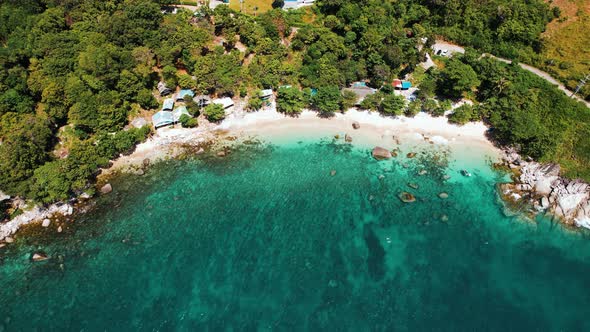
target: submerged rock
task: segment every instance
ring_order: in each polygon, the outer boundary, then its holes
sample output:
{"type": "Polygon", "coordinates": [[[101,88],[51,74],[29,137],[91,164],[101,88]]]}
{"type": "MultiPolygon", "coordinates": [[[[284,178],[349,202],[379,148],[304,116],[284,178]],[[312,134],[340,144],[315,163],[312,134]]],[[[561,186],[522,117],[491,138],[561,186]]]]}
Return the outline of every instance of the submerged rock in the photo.
{"type": "Polygon", "coordinates": [[[7,243],[13,243],[14,241],[15,240],[11,237],[9,236],[7,237],[3,240],[7,243]]]}
{"type": "Polygon", "coordinates": [[[217,151],[217,156],[220,157],[224,157],[226,156],[226,152],[224,151],[219,151],[218,153],[217,151]]]}
{"type": "Polygon", "coordinates": [[[109,183],[108,183],[101,187],[100,191],[102,194],[106,194],[111,193],[113,189],[112,190],[112,185],[109,183]]]}
{"type": "Polygon", "coordinates": [[[375,147],[372,151],[372,155],[375,159],[380,160],[391,159],[392,157],[392,155],[390,151],[384,148],[380,147],[375,147]]]}
{"type": "Polygon", "coordinates": [[[407,154],[407,158],[411,158],[410,159],[415,157],[416,155],[416,153],[412,152],[411,152],[407,154]]]}
{"type": "Polygon", "coordinates": [[[353,140],[351,136],[347,134],[345,134],[345,142],[352,142],[353,140]]]}
{"type": "Polygon", "coordinates": [[[353,130],[354,128],[355,130],[360,128],[360,126],[359,122],[355,121],[352,123],[353,130]]]}
{"type": "Polygon", "coordinates": [[[146,167],[150,165],[151,164],[151,160],[148,158],[144,158],[146,159],[143,159],[142,163],[144,167],[146,167]]]}
{"type": "Polygon", "coordinates": [[[448,193],[444,192],[442,192],[438,194],[439,198],[443,199],[447,199],[449,197],[448,193]]]}
{"type": "Polygon", "coordinates": [[[60,233],[64,230],[62,230],[62,226],[58,226],[57,231],[59,233],[60,233]]]}
{"type": "Polygon", "coordinates": [[[42,227],[49,227],[50,223],[51,223],[50,219],[44,219],[42,223],[42,227]]]}
{"type": "Polygon", "coordinates": [[[414,189],[418,189],[419,187],[419,185],[415,183],[408,183],[407,185],[412,188],[414,189]]]}
{"type": "Polygon", "coordinates": [[[405,203],[412,203],[416,201],[416,200],[415,196],[408,192],[401,192],[398,197],[401,201],[405,203]]]}
{"type": "Polygon", "coordinates": [[[331,176],[335,176],[336,174],[336,170],[331,170],[330,174],[331,176]]]}

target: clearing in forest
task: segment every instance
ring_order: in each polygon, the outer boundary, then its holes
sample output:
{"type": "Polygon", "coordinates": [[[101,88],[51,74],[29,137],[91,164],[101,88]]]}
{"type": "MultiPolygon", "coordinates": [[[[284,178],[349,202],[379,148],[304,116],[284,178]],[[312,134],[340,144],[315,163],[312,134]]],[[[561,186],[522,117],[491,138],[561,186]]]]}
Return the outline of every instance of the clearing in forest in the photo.
{"type": "Polygon", "coordinates": [[[262,13],[272,9],[272,4],[273,0],[230,0],[230,8],[234,9],[238,11],[242,10],[245,14],[246,13],[254,15],[262,13]]]}

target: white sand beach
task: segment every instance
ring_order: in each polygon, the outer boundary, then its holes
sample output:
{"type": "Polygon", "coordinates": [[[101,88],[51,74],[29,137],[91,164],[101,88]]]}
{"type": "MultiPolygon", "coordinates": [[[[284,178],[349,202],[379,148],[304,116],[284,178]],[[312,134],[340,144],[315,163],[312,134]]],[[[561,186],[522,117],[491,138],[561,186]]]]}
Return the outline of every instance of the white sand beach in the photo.
{"type": "Polygon", "coordinates": [[[500,152],[486,137],[487,128],[481,121],[460,126],[448,122],[446,117],[434,117],[425,113],[420,113],[413,118],[384,116],[376,112],[362,111],[351,109],[344,113],[336,113],[333,117],[327,118],[319,117],[317,112],[306,110],[296,117],[287,116],[276,111],[275,103],[270,106],[257,112],[247,112],[243,110],[236,110],[218,125],[207,123],[193,129],[185,129],[178,126],[158,129],[156,133],[145,142],[138,145],[133,153],[116,159],[110,168],[103,170],[102,177],[118,171],[133,170],[134,166],[140,165],[146,157],[152,161],[174,157],[183,151],[184,146],[195,146],[215,140],[217,134],[221,133],[238,136],[254,136],[274,142],[289,141],[296,139],[307,139],[349,135],[353,138],[354,144],[370,147],[377,145],[393,149],[396,145],[411,142],[423,142],[427,139],[430,143],[452,146],[468,146],[475,150],[493,157],[499,156],[500,152]],[[351,126],[356,121],[361,127],[356,130],[351,126]]]}

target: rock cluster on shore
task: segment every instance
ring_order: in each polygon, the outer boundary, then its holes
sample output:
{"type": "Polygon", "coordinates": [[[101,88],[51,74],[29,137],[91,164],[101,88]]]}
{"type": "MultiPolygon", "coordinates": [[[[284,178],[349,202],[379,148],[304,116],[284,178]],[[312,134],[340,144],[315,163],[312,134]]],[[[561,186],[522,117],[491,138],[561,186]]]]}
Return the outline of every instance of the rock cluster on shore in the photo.
{"type": "Polygon", "coordinates": [[[533,161],[525,161],[516,153],[512,150],[507,150],[504,159],[511,169],[518,169],[520,173],[517,183],[503,184],[502,189],[504,196],[511,197],[515,200],[529,199],[531,204],[539,211],[548,211],[568,224],[590,229],[590,185],[578,179],[574,180],[567,179],[560,176],[560,166],[556,164],[543,164],[533,161]]]}
{"type": "Polygon", "coordinates": [[[69,204],[54,204],[46,208],[36,206],[32,209],[27,211],[7,222],[3,224],[0,224],[0,240],[5,240],[5,242],[10,243],[10,236],[16,232],[21,226],[35,222],[39,222],[57,215],[70,216],[73,212],[73,206],[69,204]]]}

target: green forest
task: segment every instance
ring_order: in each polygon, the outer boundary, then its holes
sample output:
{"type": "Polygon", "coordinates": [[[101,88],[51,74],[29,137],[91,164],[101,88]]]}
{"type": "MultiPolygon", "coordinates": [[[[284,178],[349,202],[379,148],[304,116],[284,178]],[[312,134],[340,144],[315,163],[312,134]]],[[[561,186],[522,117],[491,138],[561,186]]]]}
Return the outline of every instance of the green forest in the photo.
{"type": "MultiPolygon", "coordinates": [[[[129,151],[152,133],[150,127],[130,128],[129,121],[140,113],[160,109],[156,86],[159,81],[213,96],[251,97],[248,108],[255,111],[263,105],[257,96],[261,88],[277,90],[277,108],[284,113],[296,114],[304,107],[310,107],[327,116],[355,105],[354,96],[340,91],[352,82],[362,80],[380,91],[364,101],[361,107],[393,116],[404,114],[411,116],[423,110],[439,117],[449,109],[451,102],[464,98],[472,100],[475,105],[460,107],[449,120],[458,123],[483,119],[491,126],[491,135],[502,144],[517,146],[524,154],[540,160],[560,162],[569,176],[590,179],[590,140],[579,139],[590,136],[590,112],[584,105],[573,101],[554,87],[517,66],[479,57],[480,51],[469,49],[465,55],[451,58],[434,58],[441,66],[425,71],[415,70],[437,35],[495,54],[518,57],[536,53],[541,46],[539,37],[547,23],[559,15],[541,0],[440,1],[424,0],[318,0],[311,9],[291,11],[275,9],[253,17],[220,5],[214,10],[205,7],[196,12],[181,9],[175,14],[162,13],[162,7],[171,1],[164,0],[2,0],[0,8],[0,41],[0,190],[10,195],[26,197],[45,204],[94,190],[93,182],[99,168],[108,165],[110,159],[129,151]],[[418,100],[408,104],[392,92],[390,81],[408,74],[419,86],[418,100]]],[[[218,121],[224,116],[214,106],[202,111],[209,120],[218,121]]],[[[199,124],[184,117],[183,124],[191,127],[199,124]]],[[[190,112],[198,116],[199,109],[190,112]]]]}

